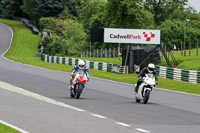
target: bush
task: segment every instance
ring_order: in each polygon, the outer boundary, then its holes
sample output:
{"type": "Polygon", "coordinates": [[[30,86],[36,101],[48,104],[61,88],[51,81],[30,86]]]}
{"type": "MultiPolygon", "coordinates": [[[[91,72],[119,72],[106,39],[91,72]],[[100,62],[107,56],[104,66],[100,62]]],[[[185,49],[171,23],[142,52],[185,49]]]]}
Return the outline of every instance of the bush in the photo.
{"type": "Polygon", "coordinates": [[[66,41],[66,49],[68,50],[65,50],[66,55],[74,56],[78,56],[83,49],[85,48],[86,42],[86,33],[84,31],[83,25],[74,20],[70,19],[65,19],[67,20],[61,20],[57,21],[56,27],[57,27],[55,31],[56,34],[63,37],[66,41]]]}
{"type": "Polygon", "coordinates": [[[53,55],[53,56],[58,54],[62,56],[64,56],[66,51],[66,45],[65,47],[66,41],[60,37],[56,35],[52,35],[54,36],[49,36],[45,38],[45,47],[44,45],[45,49],[45,53],[49,55],[53,55]]]}
{"type": "Polygon", "coordinates": [[[39,22],[40,30],[41,32],[44,28],[45,29],[55,30],[56,26],[56,19],[52,17],[46,17],[44,18],[40,18],[39,22]]]}

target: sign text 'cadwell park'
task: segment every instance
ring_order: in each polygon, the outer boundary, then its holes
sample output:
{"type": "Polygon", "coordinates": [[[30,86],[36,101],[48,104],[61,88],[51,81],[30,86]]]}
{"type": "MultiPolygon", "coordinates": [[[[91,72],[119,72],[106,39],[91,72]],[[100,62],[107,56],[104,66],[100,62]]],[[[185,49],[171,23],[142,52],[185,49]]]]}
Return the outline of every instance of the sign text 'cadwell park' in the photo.
{"type": "Polygon", "coordinates": [[[109,43],[128,43],[145,44],[160,44],[160,30],[152,30],[134,29],[122,29],[108,28],[104,28],[104,42],[109,43]]]}

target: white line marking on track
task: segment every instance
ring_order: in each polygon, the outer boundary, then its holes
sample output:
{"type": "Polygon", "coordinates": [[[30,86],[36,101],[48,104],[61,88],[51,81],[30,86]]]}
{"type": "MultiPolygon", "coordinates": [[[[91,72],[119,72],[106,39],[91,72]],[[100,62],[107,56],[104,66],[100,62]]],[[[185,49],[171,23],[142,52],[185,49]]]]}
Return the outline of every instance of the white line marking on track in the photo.
{"type": "MultiPolygon", "coordinates": [[[[85,110],[75,107],[72,106],[58,101],[51,99],[47,97],[45,97],[41,95],[25,90],[16,86],[12,85],[11,84],[0,81],[0,88],[13,92],[27,96],[31,97],[35,99],[56,105],[68,108],[68,109],[72,109],[77,111],[81,111],[81,112],[85,111],[85,110]]],[[[104,116],[92,113],[89,114],[91,115],[98,118],[105,119],[107,118],[104,116]]],[[[116,124],[126,127],[130,127],[132,126],[125,123],[119,122],[115,122],[116,124]]],[[[24,133],[26,133],[25,131],[24,133]]]]}
{"type": "Polygon", "coordinates": [[[8,59],[3,56],[7,53],[11,46],[13,38],[13,32],[11,28],[7,25],[3,23],[0,23],[6,26],[4,27],[6,27],[11,31],[12,35],[10,40],[10,44],[7,50],[3,53],[2,57],[6,59],[8,59]]]}
{"type": "Polygon", "coordinates": [[[139,128],[136,128],[136,130],[142,132],[146,133],[150,133],[150,131],[139,128]]]}
{"type": "Polygon", "coordinates": [[[0,124],[1,123],[16,130],[22,133],[30,133],[28,132],[23,130],[15,126],[8,123],[4,121],[0,120],[0,124]]]}
{"type": "Polygon", "coordinates": [[[116,122],[116,124],[127,127],[131,127],[132,126],[125,123],[120,122],[116,122]]]}
{"type": "Polygon", "coordinates": [[[107,118],[106,117],[101,115],[95,114],[90,114],[93,116],[103,119],[107,118]]]}
{"type": "Polygon", "coordinates": [[[17,93],[27,96],[43,101],[45,101],[45,102],[60,106],[64,107],[78,111],[83,111],[81,112],[85,111],[85,110],[75,107],[72,106],[61,102],[59,102],[55,100],[51,99],[47,97],[45,97],[41,95],[31,92],[15,86],[4,82],[0,81],[0,87],[6,90],[7,90],[17,93]]]}

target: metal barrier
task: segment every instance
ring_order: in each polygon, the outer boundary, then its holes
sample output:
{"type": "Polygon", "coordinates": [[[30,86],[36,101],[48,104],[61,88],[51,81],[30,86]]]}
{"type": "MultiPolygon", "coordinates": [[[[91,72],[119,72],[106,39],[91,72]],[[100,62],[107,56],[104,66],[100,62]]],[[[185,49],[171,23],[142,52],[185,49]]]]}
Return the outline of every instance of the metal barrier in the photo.
{"type": "Polygon", "coordinates": [[[156,71],[157,75],[161,76],[162,77],[171,79],[180,81],[184,81],[193,83],[197,84],[195,83],[200,83],[200,71],[188,70],[179,69],[175,68],[160,66],[156,66],[156,71]]]}
{"type": "MultiPolygon", "coordinates": [[[[124,70],[127,68],[123,66],[119,66],[111,63],[97,62],[89,61],[85,60],[86,66],[90,69],[102,70],[103,71],[112,72],[122,74],[126,73],[127,71],[124,70]]],[[[55,63],[62,64],[70,65],[74,66],[79,64],[78,63],[79,59],[71,58],[62,57],[52,56],[47,55],[43,54],[42,53],[41,59],[42,61],[51,63],[55,63]]]]}
{"type": "MultiPolygon", "coordinates": [[[[184,81],[194,83],[200,83],[200,71],[188,70],[179,69],[175,68],[161,66],[157,66],[156,64],[156,71],[157,75],[162,77],[171,79],[180,81],[184,81]]],[[[123,66],[119,66],[111,63],[97,62],[89,61],[85,60],[86,66],[90,69],[102,70],[104,71],[117,73],[122,74],[124,74],[128,72],[127,67],[123,66]]],[[[41,60],[46,62],[53,63],[63,64],[70,65],[74,66],[78,64],[79,59],[62,57],[52,56],[51,56],[43,54],[42,53],[41,60]]]]}

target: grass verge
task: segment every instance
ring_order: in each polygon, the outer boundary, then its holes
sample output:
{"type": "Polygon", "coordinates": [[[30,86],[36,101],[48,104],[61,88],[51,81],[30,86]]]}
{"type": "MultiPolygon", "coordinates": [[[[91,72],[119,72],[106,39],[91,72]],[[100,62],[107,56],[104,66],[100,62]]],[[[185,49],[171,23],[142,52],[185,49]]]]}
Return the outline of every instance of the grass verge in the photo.
{"type": "MultiPolygon", "coordinates": [[[[179,64],[178,64],[177,68],[189,70],[195,70],[200,71],[200,49],[198,49],[198,57],[197,54],[197,49],[193,49],[191,50],[191,54],[189,57],[189,50],[186,50],[186,56],[182,56],[181,53],[181,51],[173,51],[173,53],[175,57],[179,64]]],[[[160,65],[164,65],[167,66],[167,64],[165,60],[161,63],[160,64],[160,65]]],[[[169,57],[170,61],[172,61],[171,57],[170,59],[169,57]]]]}
{"type": "MultiPolygon", "coordinates": [[[[71,66],[60,64],[54,64],[48,63],[41,61],[39,57],[34,57],[35,55],[35,51],[37,51],[37,49],[40,37],[36,35],[32,35],[30,31],[23,26],[23,24],[17,21],[5,20],[0,19],[0,22],[2,22],[6,24],[11,26],[14,32],[14,36],[12,44],[12,46],[5,56],[10,59],[19,62],[33,65],[46,68],[51,69],[62,71],[69,72],[72,70],[73,66],[71,66]]],[[[200,84],[194,84],[186,82],[181,81],[177,81],[169,79],[165,79],[161,77],[157,77],[159,78],[159,84],[155,87],[161,88],[178,91],[196,94],[200,94],[200,84]]],[[[118,74],[107,72],[96,70],[90,69],[89,71],[91,76],[106,79],[133,84],[135,84],[137,80],[137,75],[135,74],[118,74]]],[[[99,60],[94,60],[97,61],[99,60]]]]}
{"type": "Polygon", "coordinates": [[[16,130],[4,125],[0,123],[0,133],[20,133],[20,132],[16,130]]]}

